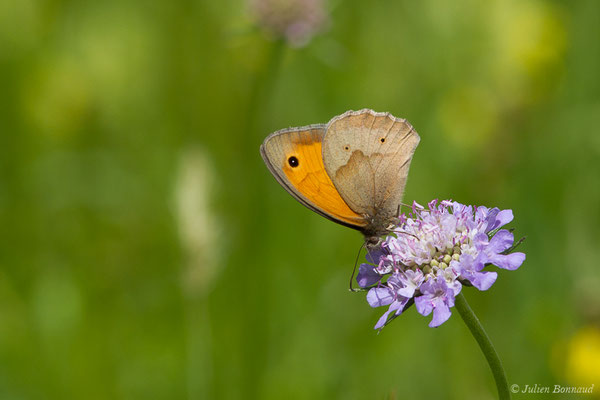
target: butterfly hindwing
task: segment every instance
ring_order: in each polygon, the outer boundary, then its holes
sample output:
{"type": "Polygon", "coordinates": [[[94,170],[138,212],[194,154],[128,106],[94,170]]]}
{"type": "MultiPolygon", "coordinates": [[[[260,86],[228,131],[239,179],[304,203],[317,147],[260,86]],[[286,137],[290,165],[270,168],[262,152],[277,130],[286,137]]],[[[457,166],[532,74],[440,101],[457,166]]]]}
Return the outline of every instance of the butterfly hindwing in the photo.
{"type": "Polygon", "coordinates": [[[395,118],[388,113],[378,113],[367,109],[357,111],[350,111],[331,120],[328,125],[323,142],[323,158],[326,171],[343,199],[355,212],[378,218],[391,216],[397,213],[398,206],[401,202],[412,157],[420,138],[411,125],[404,119],[395,118]]]}

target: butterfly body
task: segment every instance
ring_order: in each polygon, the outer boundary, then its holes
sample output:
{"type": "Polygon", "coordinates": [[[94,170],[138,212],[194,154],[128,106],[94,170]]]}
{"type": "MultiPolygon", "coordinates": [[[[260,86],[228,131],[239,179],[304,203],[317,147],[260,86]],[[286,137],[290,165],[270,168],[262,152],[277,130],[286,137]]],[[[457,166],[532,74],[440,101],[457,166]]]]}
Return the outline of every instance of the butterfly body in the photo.
{"type": "Polygon", "coordinates": [[[389,226],[397,216],[398,208],[401,202],[412,156],[420,140],[418,135],[406,120],[397,118],[388,113],[378,113],[368,109],[349,111],[332,119],[328,123],[280,130],[267,137],[261,146],[261,154],[268,168],[280,184],[300,202],[310,209],[335,222],[362,232],[368,241],[372,241],[387,232],[389,226]]]}

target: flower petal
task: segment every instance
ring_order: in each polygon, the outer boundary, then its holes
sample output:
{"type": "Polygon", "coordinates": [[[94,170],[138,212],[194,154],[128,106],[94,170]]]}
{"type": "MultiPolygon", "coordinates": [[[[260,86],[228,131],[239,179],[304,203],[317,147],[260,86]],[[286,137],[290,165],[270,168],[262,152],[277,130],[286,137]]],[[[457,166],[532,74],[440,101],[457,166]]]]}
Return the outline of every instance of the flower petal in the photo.
{"type": "Polygon", "coordinates": [[[421,295],[423,296],[416,297],[415,300],[415,305],[417,310],[421,315],[426,316],[430,314],[432,312],[433,308],[433,303],[431,297],[427,295],[421,295]]]}
{"type": "Polygon", "coordinates": [[[517,252],[509,254],[506,255],[498,254],[488,257],[489,262],[498,267],[509,270],[515,270],[519,268],[525,260],[526,256],[523,252],[517,252]]]}
{"type": "Polygon", "coordinates": [[[438,327],[447,320],[451,316],[451,312],[449,308],[446,304],[442,302],[438,302],[435,306],[433,310],[433,316],[432,320],[429,325],[429,327],[438,327]]]}
{"type": "Polygon", "coordinates": [[[360,264],[359,271],[356,280],[360,287],[365,288],[371,286],[375,284],[381,280],[381,276],[375,271],[375,267],[369,264],[360,264]]]}
{"type": "Polygon", "coordinates": [[[378,307],[387,305],[391,304],[394,300],[394,298],[389,288],[385,287],[378,288],[371,288],[367,294],[367,301],[371,307],[378,307]]]}
{"type": "Polygon", "coordinates": [[[398,301],[394,301],[390,306],[388,310],[380,318],[376,324],[374,328],[375,329],[379,329],[385,326],[385,324],[387,321],[389,314],[393,312],[396,312],[396,314],[400,314],[402,311],[402,309],[406,303],[406,301],[402,302],[398,301]]]}
{"type": "Polygon", "coordinates": [[[507,224],[512,221],[514,217],[512,210],[508,209],[500,211],[495,215],[493,219],[488,219],[487,227],[485,230],[486,233],[493,230],[501,227],[507,224]]]}
{"type": "Polygon", "coordinates": [[[374,329],[380,329],[384,327],[389,315],[392,311],[390,310],[388,310],[381,316],[374,327],[374,329]]]}
{"type": "Polygon", "coordinates": [[[414,295],[415,289],[415,287],[411,286],[406,286],[402,288],[401,288],[396,291],[397,294],[404,297],[410,298],[414,295]]]}
{"type": "Polygon", "coordinates": [[[366,261],[372,264],[379,264],[381,257],[387,255],[387,252],[382,249],[377,249],[369,251],[366,255],[366,261]]]}
{"type": "Polygon", "coordinates": [[[489,239],[487,235],[487,234],[481,232],[476,234],[475,234],[473,238],[473,244],[475,248],[479,251],[483,251],[485,248],[489,246],[489,239]]]}
{"type": "Polygon", "coordinates": [[[398,281],[404,286],[396,290],[397,294],[404,297],[409,298],[413,297],[416,289],[420,286],[424,279],[423,273],[419,270],[416,271],[408,270],[403,273],[398,275],[398,281]]]}
{"type": "Polygon", "coordinates": [[[507,230],[500,230],[490,239],[489,244],[485,250],[486,254],[495,253],[500,253],[508,249],[513,245],[514,241],[514,235],[507,230]]]}
{"type": "Polygon", "coordinates": [[[482,291],[488,290],[495,282],[497,278],[497,273],[490,271],[485,271],[483,272],[475,272],[470,275],[472,276],[465,278],[470,282],[479,290],[482,291]]]}

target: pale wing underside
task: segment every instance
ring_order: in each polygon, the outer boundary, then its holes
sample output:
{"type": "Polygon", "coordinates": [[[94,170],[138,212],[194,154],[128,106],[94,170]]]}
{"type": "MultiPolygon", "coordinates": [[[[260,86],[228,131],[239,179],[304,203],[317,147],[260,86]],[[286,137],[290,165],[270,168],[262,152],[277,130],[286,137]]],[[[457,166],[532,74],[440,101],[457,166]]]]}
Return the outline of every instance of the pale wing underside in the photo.
{"type": "Polygon", "coordinates": [[[295,128],[291,128],[278,131],[266,138],[260,148],[261,154],[268,168],[280,184],[294,197],[305,206],[319,214],[333,221],[352,228],[360,230],[366,223],[363,217],[351,210],[340,196],[324,168],[322,156],[322,140],[324,136],[326,125],[321,124],[295,128]],[[297,165],[293,168],[289,161],[290,157],[296,157],[297,165]]]}
{"type": "Polygon", "coordinates": [[[398,119],[387,113],[377,113],[368,109],[357,111],[350,111],[334,118],[328,123],[323,143],[323,157],[326,170],[344,201],[356,212],[374,217],[389,217],[396,213],[401,202],[413,153],[420,140],[419,136],[405,119],[398,119]]]}

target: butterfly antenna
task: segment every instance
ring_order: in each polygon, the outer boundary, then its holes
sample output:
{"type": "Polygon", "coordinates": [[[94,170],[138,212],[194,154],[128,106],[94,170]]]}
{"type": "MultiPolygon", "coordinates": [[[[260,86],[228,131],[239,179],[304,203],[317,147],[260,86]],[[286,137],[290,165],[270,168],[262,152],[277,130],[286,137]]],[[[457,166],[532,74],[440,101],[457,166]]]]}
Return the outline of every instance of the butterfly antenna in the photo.
{"type": "Polygon", "coordinates": [[[353,288],[353,280],[355,275],[356,269],[356,268],[361,252],[365,247],[367,243],[367,241],[365,240],[359,249],[355,262],[352,274],[350,279],[349,286],[349,290],[352,292],[354,292],[359,291],[353,288]]]}

